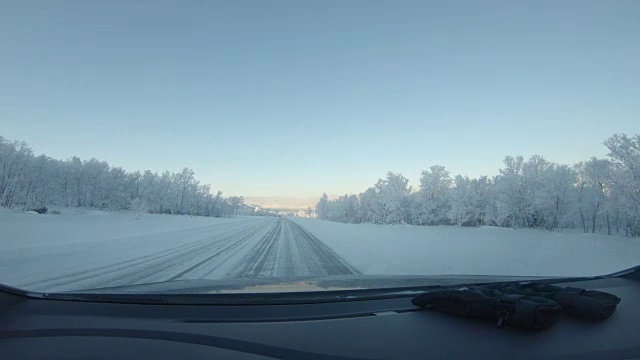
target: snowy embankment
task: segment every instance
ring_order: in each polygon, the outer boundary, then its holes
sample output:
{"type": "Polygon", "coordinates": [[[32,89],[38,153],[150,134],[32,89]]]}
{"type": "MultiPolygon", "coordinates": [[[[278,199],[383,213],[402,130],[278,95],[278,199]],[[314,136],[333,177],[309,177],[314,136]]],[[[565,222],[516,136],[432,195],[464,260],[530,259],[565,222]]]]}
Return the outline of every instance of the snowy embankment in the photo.
{"type": "Polygon", "coordinates": [[[511,229],[492,227],[469,228],[448,226],[432,226],[353,224],[337,223],[312,219],[296,219],[295,221],[319,238],[346,260],[365,274],[393,274],[398,275],[451,274],[558,276],[588,276],[605,274],[640,265],[640,239],[570,232],[554,232],[526,229],[511,229]]]}

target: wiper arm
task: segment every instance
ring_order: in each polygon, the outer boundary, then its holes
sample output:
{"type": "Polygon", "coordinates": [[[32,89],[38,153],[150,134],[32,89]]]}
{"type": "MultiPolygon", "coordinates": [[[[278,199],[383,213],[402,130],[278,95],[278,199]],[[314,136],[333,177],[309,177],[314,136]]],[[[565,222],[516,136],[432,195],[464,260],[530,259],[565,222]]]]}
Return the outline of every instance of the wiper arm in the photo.
{"type": "Polygon", "coordinates": [[[75,292],[71,293],[55,293],[47,294],[35,293],[30,296],[59,300],[79,301],[125,303],[152,304],[210,305],[266,305],[303,304],[375,300],[408,297],[430,290],[442,288],[441,284],[422,287],[400,288],[365,289],[325,291],[269,293],[231,293],[209,294],[172,294],[168,293],[156,294],[108,294],[75,292]]]}

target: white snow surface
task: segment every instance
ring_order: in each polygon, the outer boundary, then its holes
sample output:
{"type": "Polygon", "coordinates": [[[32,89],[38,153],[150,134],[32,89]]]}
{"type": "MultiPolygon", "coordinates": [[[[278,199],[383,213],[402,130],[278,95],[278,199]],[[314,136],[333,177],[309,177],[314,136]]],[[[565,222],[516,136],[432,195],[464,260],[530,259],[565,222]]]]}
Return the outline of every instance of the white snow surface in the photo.
{"type": "Polygon", "coordinates": [[[521,229],[402,226],[365,224],[343,224],[310,219],[287,219],[258,217],[216,218],[164,215],[137,214],[129,212],[106,212],[91,210],[64,209],[60,215],[37,215],[0,209],[0,283],[36,291],[64,291],[185,279],[258,278],[279,278],[354,274],[391,275],[469,274],[486,275],[579,276],[606,274],[640,264],[640,239],[613,236],[521,229]]]}
{"type": "Polygon", "coordinates": [[[422,275],[427,274],[545,276],[590,276],[607,274],[640,265],[640,239],[620,236],[610,236],[599,234],[586,234],[573,231],[553,232],[543,230],[488,227],[473,228],[449,226],[431,226],[352,224],[337,223],[312,219],[296,219],[296,221],[324,242],[351,264],[366,274],[422,275]]]}
{"type": "MultiPolygon", "coordinates": [[[[155,256],[160,263],[168,261],[171,257],[157,257],[163,253],[205,239],[223,235],[227,232],[238,231],[266,222],[264,218],[226,218],[222,219],[199,217],[144,214],[137,220],[138,214],[126,212],[66,211],[60,215],[35,215],[0,211],[0,282],[8,285],[43,291],[76,289],[126,284],[111,282],[111,278],[126,274],[128,265],[135,265],[139,259],[155,256]],[[59,283],[57,278],[70,280],[59,283]]],[[[121,279],[132,283],[144,282],[148,278],[150,283],[162,268],[150,261],[149,268],[155,271],[147,276],[131,276],[121,279]]],[[[177,272],[181,270],[179,263],[171,270],[177,272]]],[[[267,229],[259,229],[254,235],[258,236],[267,229]]]]}
{"type": "Polygon", "coordinates": [[[276,217],[243,217],[219,219],[214,218],[144,214],[138,220],[138,213],[110,213],[97,211],[65,212],[60,215],[37,215],[0,210],[0,283],[36,291],[62,291],[108,287],[187,279],[232,279],[260,278],[295,279],[321,276],[346,275],[359,273],[322,243],[290,220],[276,217]]]}

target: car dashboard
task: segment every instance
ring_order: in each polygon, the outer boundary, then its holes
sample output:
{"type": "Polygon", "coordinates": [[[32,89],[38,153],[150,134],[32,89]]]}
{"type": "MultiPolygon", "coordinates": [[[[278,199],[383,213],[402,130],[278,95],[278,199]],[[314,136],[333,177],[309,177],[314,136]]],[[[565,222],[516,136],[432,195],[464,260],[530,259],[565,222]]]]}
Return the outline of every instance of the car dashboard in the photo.
{"type": "Polygon", "coordinates": [[[480,358],[505,359],[640,359],[640,278],[637,272],[622,276],[584,280],[555,284],[605,291],[619,296],[622,300],[613,316],[607,320],[598,322],[587,321],[564,316],[547,330],[533,331],[510,327],[497,328],[491,321],[457,317],[429,310],[420,310],[411,305],[410,296],[397,295],[387,298],[313,303],[226,305],[143,304],[107,301],[82,301],[36,298],[4,291],[0,293],[0,359],[108,358],[129,359],[151,358],[156,359],[209,359],[213,358],[236,359],[427,359],[459,359],[480,358]]]}

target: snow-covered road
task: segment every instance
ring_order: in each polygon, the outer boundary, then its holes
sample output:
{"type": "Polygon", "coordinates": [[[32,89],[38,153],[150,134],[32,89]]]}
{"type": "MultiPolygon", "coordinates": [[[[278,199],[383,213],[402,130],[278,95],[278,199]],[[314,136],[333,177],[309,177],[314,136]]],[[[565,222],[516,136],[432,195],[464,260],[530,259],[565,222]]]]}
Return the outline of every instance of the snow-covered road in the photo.
{"type": "Polygon", "coordinates": [[[640,239],[565,231],[555,232],[527,229],[517,230],[491,227],[467,228],[448,226],[426,226],[345,224],[309,219],[266,217],[212,218],[169,215],[138,215],[134,213],[64,209],[63,215],[34,215],[0,209],[0,283],[36,291],[54,291],[77,290],[187,279],[240,279],[251,278],[293,280],[308,277],[357,274],[374,275],[510,275],[533,276],[588,276],[605,274],[640,265],[640,239]]]}
{"type": "Polygon", "coordinates": [[[8,249],[0,255],[2,275],[0,281],[10,285],[36,291],[59,291],[85,289],[187,279],[268,278],[290,279],[304,277],[356,274],[360,272],[349,264],[318,239],[301,226],[286,218],[246,218],[205,226],[73,244],[50,245],[37,247],[8,249]]]}

